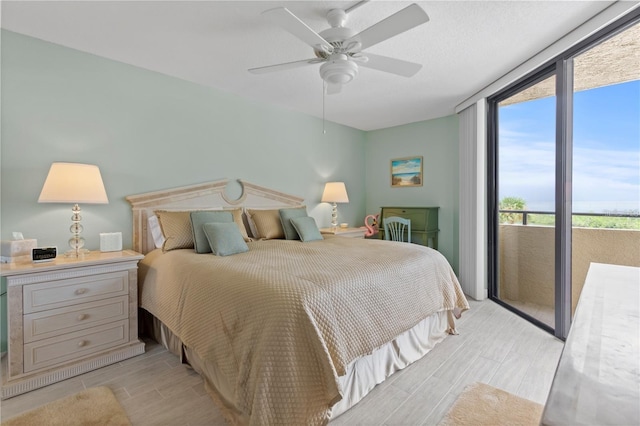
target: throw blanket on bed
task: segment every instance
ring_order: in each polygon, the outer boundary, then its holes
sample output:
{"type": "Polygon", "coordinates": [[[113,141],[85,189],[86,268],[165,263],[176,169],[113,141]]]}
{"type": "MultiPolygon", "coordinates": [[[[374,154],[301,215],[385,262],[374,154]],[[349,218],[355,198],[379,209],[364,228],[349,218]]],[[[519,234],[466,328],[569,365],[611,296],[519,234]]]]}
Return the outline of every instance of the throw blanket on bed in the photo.
{"type": "MultiPolygon", "coordinates": [[[[203,359],[211,360],[235,390],[233,415],[236,423],[259,424],[325,424],[328,420],[330,407],[341,398],[337,377],[344,374],[347,366],[352,360],[371,352],[435,312],[468,309],[468,305],[450,265],[439,252],[420,245],[374,240],[328,237],[323,241],[307,242],[279,240],[250,242],[248,252],[226,257],[196,253],[192,250],[177,250],[154,256],[141,289],[141,306],[163,322],[203,359]]],[[[449,327],[454,330],[453,315],[449,315],[449,327]]]]}

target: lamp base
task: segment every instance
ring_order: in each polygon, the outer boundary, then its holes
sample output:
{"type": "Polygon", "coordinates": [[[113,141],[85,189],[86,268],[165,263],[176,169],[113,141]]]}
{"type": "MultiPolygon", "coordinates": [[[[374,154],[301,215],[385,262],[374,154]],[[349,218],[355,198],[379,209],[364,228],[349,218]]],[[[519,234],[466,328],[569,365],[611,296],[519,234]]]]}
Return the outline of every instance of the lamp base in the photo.
{"type": "Polygon", "coordinates": [[[63,255],[68,258],[77,258],[89,253],[89,249],[84,249],[85,242],[81,234],[83,230],[81,223],[82,218],[80,214],[81,210],[78,204],[75,204],[72,210],[72,224],[70,227],[71,237],[68,241],[70,249],[63,255]]]}
{"type": "Polygon", "coordinates": [[[337,228],[338,227],[337,218],[337,204],[334,202],[332,205],[332,220],[331,225],[333,228],[337,228]]]}
{"type": "Polygon", "coordinates": [[[81,258],[90,253],[90,250],[82,248],[82,249],[75,250],[77,249],[71,249],[65,252],[63,255],[66,258],[81,258]]]}

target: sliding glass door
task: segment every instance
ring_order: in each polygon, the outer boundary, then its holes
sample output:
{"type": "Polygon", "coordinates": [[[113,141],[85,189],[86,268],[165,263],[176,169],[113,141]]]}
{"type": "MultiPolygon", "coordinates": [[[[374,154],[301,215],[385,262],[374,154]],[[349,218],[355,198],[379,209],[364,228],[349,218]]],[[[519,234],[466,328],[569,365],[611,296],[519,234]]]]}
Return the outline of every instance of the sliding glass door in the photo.
{"type": "Polygon", "coordinates": [[[498,141],[496,154],[497,180],[496,188],[498,205],[497,220],[498,263],[497,280],[494,297],[552,329],[554,325],[554,275],[555,149],[556,115],[555,74],[548,77],[545,73],[497,104],[498,141]]]}
{"type": "Polygon", "coordinates": [[[489,99],[488,201],[489,209],[489,297],[561,338],[566,337],[589,266],[593,262],[640,266],[640,69],[637,58],[640,47],[640,12],[636,12],[617,25],[600,33],[489,99]]]}

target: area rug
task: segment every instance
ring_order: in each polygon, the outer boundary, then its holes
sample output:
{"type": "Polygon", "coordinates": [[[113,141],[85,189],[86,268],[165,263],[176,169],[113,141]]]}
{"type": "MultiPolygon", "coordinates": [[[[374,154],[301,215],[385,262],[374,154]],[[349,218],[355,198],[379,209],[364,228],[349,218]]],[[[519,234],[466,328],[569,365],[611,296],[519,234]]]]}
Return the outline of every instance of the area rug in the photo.
{"type": "Polygon", "coordinates": [[[482,383],[473,383],[465,388],[443,419],[439,426],[454,426],[507,425],[512,426],[539,425],[543,410],[542,405],[482,383]]]}
{"type": "Polygon", "coordinates": [[[42,426],[99,426],[132,426],[122,407],[118,402],[113,393],[108,387],[95,387],[47,404],[24,413],[2,422],[2,426],[31,426],[35,425],[42,426]]]}

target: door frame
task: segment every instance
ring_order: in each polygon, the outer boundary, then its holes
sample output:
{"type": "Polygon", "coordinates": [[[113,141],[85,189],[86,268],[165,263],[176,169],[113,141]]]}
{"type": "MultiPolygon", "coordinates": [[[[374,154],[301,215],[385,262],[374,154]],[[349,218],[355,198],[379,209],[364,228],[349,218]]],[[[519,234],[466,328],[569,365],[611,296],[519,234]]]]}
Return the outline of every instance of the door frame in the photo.
{"type": "Polygon", "coordinates": [[[503,89],[487,98],[487,192],[488,298],[563,340],[567,337],[571,324],[571,273],[572,251],[571,247],[572,235],[572,192],[573,124],[573,58],[640,22],[640,7],[597,32],[503,89]],[[498,122],[499,118],[498,103],[555,74],[556,80],[556,145],[555,220],[555,263],[554,267],[555,289],[555,327],[550,326],[497,298],[499,273],[498,220],[498,122]]]}

